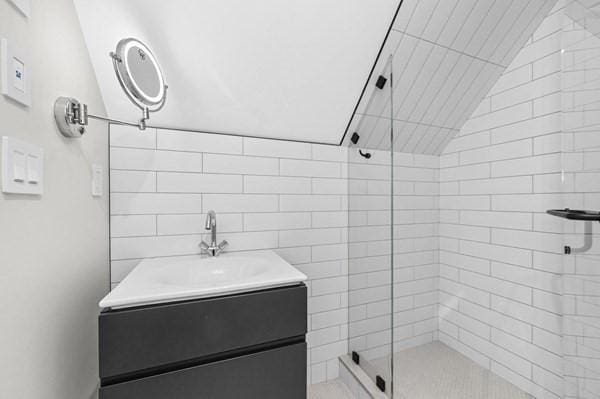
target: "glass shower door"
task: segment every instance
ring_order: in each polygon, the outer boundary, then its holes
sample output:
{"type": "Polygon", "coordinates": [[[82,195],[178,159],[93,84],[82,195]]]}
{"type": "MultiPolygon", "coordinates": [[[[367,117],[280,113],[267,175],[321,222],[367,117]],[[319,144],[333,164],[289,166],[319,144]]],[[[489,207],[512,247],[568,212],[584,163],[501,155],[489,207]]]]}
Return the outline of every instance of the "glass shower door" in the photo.
{"type": "Polygon", "coordinates": [[[357,143],[350,146],[348,159],[349,215],[349,291],[348,295],[349,327],[349,351],[353,360],[385,394],[391,397],[392,388],[391,371],[392,315],[392,161],[390,147],[392,133],[390,117],[391,59],[379,74],[375,73],[369,84],[375,86],[378,81],[380,88],[376,86],[364,105],[355,116],[356,120],[350,134],[356,132],[360,137],[357,143]]]}
{"type": "MultiPolygon", "coordinates": [[[[563,27],[562,63],[563,187],[565,207],[596,211],[600,211],[600,5],[597,1],[577,0],[566,5],[563,27]]],[[[564,222],[564,237],[565,245],[563,285],[563,323],[564,397],[568,399],[600,399],[600,226],[597,221],[574,220],[564,222]]]]}

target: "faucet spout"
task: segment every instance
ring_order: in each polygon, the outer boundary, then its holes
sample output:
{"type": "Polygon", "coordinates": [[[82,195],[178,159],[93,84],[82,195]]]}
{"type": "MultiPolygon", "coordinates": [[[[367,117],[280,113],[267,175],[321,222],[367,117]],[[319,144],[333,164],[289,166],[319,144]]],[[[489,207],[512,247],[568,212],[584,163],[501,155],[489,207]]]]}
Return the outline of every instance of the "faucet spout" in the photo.
{"type": "Polygon", "coordinates": [[[205,225],[205,230],[211,230],[211,241],[210,245],[203,241],[200,243],[201,251],[202,253],[206,253],[213,257],[219,255],[224,249],[228,244],[225,240],[219,244],[217,244],[217,228],[216,213],[211,209],[207,214],[205,225]]]}
{"type": "Polygon", "coordinates": [[[205,229],[207,230],[211,230],[214,224],[215,226],[216,224],[216,213],[212,210],[207,213],[207,215],[205,225],[205,229]]]}
{"type": "Polygon", "coordinates": [[[212,210],[210,210],[207,214],[206,222],[205,225],[205,229],[211,231],[211,247],[215,247],[216,246],[217,236],[217,227],[216,214],[217,213],[212,210]]]}

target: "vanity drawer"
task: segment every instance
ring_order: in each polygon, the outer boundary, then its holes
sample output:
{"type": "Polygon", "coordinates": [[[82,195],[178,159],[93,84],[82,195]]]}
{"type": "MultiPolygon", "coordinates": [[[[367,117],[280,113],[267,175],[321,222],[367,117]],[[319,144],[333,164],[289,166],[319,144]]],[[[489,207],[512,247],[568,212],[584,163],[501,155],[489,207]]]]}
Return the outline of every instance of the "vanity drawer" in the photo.
{"type": "Polygon", "coordinates": [[[226,353],[235,356],[252,351],[252,347],[297,337],[303,337],[306,333],[306,313],[307,309],[306,286],[302,284],[294,286],[177,303],[164,304],[128,309],[103,311],[99,317],[99,357],[100,377],[103,384],[133,378],[138,374],[146,374],[167,366],[171,369],[188,364],[209,361],[226,353]]]}
{"type": "Polygon", "coordinates": [[[306,399],[306,343],[292,345],[180,370],[100,388],[100,399],[215,399],[232,399],[249,398],[272,399],[306,399]]]}

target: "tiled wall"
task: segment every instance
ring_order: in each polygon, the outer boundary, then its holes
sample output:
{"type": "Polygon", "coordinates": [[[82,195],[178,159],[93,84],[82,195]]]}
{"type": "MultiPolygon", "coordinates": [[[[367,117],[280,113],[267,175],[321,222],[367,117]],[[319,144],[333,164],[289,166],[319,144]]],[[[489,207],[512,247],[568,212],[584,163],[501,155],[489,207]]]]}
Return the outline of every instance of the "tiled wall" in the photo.
{"type": "Polygon", "coordinates": [[[566,206],[577,208],[583,206],[583,194],[563,194],[561,140],[561,11],[559,6],[552,11],[509,67],[456,138],[452,140],[440,158],[440,282],[439,339],[538,398],[561,398],[563,365],[562,356],[561,280],[563,239],[561,221],[544,213],[548,209],[566,206]]]}
{"type": "Polygon", "coordinates": [[[183,256],[198,254],[200,241],[207,238],[204,228],[205,214],[211,209],[217,212],[219,239],[227,239],[230,244],[228,251],[272,249],[309,276],[309,380],[314,383],[338,377],[338,355],[347,353],[347,150],[341,147],[187,132],[150,129],[144,132],[112,124],[110,133],[111,169],[111,224],[112,284],[118,283],[142,258],[183,256]]]}
{"type": "Polygon", "coordinates": [[[349,268],[349,323],[350,349],[358,351],[364,358],[370,360],[379,359],[391,354],[391,330],[393,322],[395,350],[434,340],[437,336],[437,288],[436,279],[438,272],[437,258],[438,192],[438,175],[439,157],[415,154],[393,153],[393,170],[390,151],[371,151],[372,156],[368,161],[361,157],[356,149],[350,149],[348,170],[349,188],[349,247],[350,251],[349,268]],[[393,278],[394,318],[391,317],[392,278],[391,267],[391,224],[392,220],[391,175],[392,171],[394,175],[393,234],[394,267],[393,278]]]}
{"type": "Polygon", "coordinates": [[[394,204],[393,263],[394,269],[393,282],[393,310],[394,352],[433,341],[438,339],[438,321],[437,317],[439,258],[439,156],[397,153],[393,155],[394,204]]]}
{"type": "MultiPolygon", "coordinates": [[[[111,128],[112,283],[117,283],[139,260],[148,257],[186,256],[198,253],[206,210],[217,210],[221,236],[230,241],[230,251],[272,249],[309,275],[309,378],[314,383],[338,376],[337,356],[347,352],[347,344],[370,360],[391,354],[391,327],[394,323],[394,351],[438,339],[539,398],[598,398],[600,375],[600,329],[597,292],[600,285],[596,241],[590,253],[566,258],[561,254],[564,243],[575,246],[583,239],[581,224],[567,223],[546,214],[546,209],[562,207],[600,209],[598,132],[585,121],[595,121],[594,105],[582,101],[595,80],[595,61],[586,64],[587,72],[565,73],[561,68],[561,33],[564,2],[560,2],[543,22],[441,157],[394,153],[394,318],[390,314],[392,297],[390,268],[391,246],[390,152],[375,151],[369,161],[359,156],[354,147],[347,151],[337,147],[175,131],[142,132],[117,126],[111,128]],[[564,122],[574,130],[562,133],[561,80],[579,76],[589,87],[569,98],[582,106],[564,122]],[[567,275],[563,296],[563,270],[567,275]]],[[[573,47],[573,57],[580,57],[582,48],[573,47]]]]}
{"type": "MultiPolygon", "coordinates": [[[[600,30],[600,18],[597,9],[589,9],[586,2],[572,2],[567,7],[563,26],[563,80],[563,148],[565,159],[569,160],[565,172],[565,190],[577,193],[578,204],[586,209],[600,210],[600,126],[597,119],[600,114],[598,83],[600,39],[597,35],[600,30]]],[[[592,230],[591,247],[586,252],[565,257],[565,268],[563,313],[564,335],[563,341],[565,382],[565,398],[574,399],[600,399],[600,236],[598,222],[588,222],[592,230]]],[[[585,244],[585,223],[579,222],[564,222],[565,244],[576,248],[585,244]]]]}

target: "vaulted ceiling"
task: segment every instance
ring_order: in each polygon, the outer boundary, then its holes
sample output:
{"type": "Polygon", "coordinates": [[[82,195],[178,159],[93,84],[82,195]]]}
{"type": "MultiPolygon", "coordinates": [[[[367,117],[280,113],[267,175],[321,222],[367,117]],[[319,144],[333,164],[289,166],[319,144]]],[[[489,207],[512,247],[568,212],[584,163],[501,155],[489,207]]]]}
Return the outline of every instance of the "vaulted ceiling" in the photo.
{"type": "Polygon", "coordinates": [[[390,149],[390,118],[393,111],[394,150],[438,155],[459,130],[556,2],[551,0],[404,0],[399,8],[400,0],[255,0],[251,1],[237,0],[74,0],[109,117],[135,121],[140,115],[120,90],[108,54],[123,37],[136,37],[147,43],[161,63],[169,88],[169,97],[165,109],[152,116],[152,124],[190,130],[347,145],[353,131],[361,135],[359,147],[390,149]],[[393,78],[393,97],[388,83],[382,91],[375,88],[375,81],[380,74],[393,78]]]}
{"type": "Polygon", "coordinates": [[[201,0],[75,0],[82,29],[109,117],[135,121],[140,112],[130,104],[117,83],[108,54],[122,38],[135,37],[145,42],[158,58],[169,86],[169,96],[165,108],[159,113],[152,115],[151,124],[168,125],[182,129],[338,144],[350,118],[401,0],[201,0]]]}
{"type": "Polygon", "coordinates": [[[353,131],[361,136],[358,146],[379,149],[390,149],[392,145],[390,137],[391,115],[393,111],[393,147],[395,151],[429,154],[439,154],[467,120],[556,2],[555,0],[404,0],[378,63],[344,139],[347,144],[353,131]],[[388,84],[382,90],[375,88],[375,80],[380,74],[389,78],[391,71],[393,78],[393,97],[388,84]]]}

